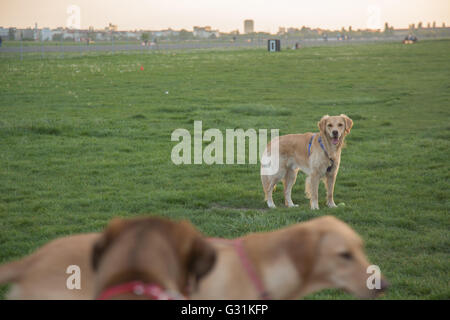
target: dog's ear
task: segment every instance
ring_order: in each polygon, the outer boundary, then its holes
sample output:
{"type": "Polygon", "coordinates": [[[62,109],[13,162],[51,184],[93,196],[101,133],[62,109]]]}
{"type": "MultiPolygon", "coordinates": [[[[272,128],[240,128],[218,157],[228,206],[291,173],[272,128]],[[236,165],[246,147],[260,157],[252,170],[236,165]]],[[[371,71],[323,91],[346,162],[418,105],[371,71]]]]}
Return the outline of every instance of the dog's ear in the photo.
{"type": "Polygon", "coordinates": [[[98,269],[99,263],[103,254],[110,245],[121,231],[128,225],[128,221],[118,218],[113,218],[107,227],[98,241],[94,243],[92,250],[91,257],[91,264],[94,271],[98,269]]]}
{"type": "Polygon", "coordinates": [[[205,239],[200,235],[198,235],[193,240],[190,252],[188,259],[188,271],[189,275],[194,277],[196,283],[212,269],[216,261],[216,252],[212,245],[205,239]]]}
{"type": "Polygon", "coordinates": [[[318,127],[320,131],[321,132],[325,132],[326,124],[329,117],[329,115],[324,115],[318,123],[318,127]]]}
{"type": "Polygon", "coordinates": [[[216,252],[214,248],[192,224],[187,221],[180,221],[177,225],[179,232],[178,238],[181,242],[178,249],[187,269],[187,273],[188,279],[194,279],[195,281],[194,285],[213,268],[216,260],[216,252]]]}
{"type": "Polygon", "coordinates": [[[303,279],[307,279],[314,267],[315,262],[320,239],[320,233],[317,231],[308,229],[303,227],[297,230],[293,231],[293,234],[289,238],[287,247],[288,253],[299,273],[303,279]]]}
{"type": "Polygon", "coordinates": [[[351,129],[353,125],[353,123],[352,119],[350,119],[347,115],[343,114],[339,115],[344,119],[345,123],[345,134],[349,134],[351,129]]]}

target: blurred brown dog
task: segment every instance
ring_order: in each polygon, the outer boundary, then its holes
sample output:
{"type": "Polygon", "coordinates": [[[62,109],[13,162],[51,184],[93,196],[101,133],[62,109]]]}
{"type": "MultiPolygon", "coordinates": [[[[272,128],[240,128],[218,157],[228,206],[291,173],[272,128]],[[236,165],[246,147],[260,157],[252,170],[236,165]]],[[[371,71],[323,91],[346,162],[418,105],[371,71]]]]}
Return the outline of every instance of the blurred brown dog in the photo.
{"type": "Polygon", "coordinates": [[[369,264],[363,250],[363,243],[360,237],[345,223],[331,216],[325,216],[306,222],[297,224],[272,232],[250,234],[239,239],[242,243],[242,248],[238,250],[232,241],[213,240],[218,254],[216,263],[211,272],[206,275],[200,283],[198,290],[192,295],[191,299],[297,299],[320,290],[330,288],[337,288],[342,289],[360,298],[374,298],[387,289],[389,283],[380,275],[379,289],[370,289],[367,285],[369,264]]]}
{"type": "Polygon", "coordinates": [[[292,134],[281,136],[272,140],[267,146],[262,157],[270,157],[273,146],[278,147],[279,153],[278,170],[274,169],[274,173],[265,174],[261,166],[261,179],[265,195],[265,199],[269,208],[275,208],[272,196],[273,191],[277,183],[282,179],[284,188],[285,205],[289,207],[296,207],[291,198],[292,187],[295,183],[299,169],[307,175],[305,186],[305,192],[310,201],[311,209],[319,209],[318,200],[318,193],[319,183],[322,178],[327,191],[327,205],[330,207],[336,207],[333,197],[334,187],[337,174],[340,166],[341,150],[344,144],[345,136],[350,133],[354,122],[347,116],[342,114],[339,116],[324,116],[318,123],[319,133],[292,134]]]}
{"type": "Polygon", "coordinates": [[[160,218],[150,217],[126,220],[122,219],[113,219],[103,234],[86,234],[71,236],[54,240],[24,259],[0,266],[0,283],[12,282],[13,286],[8,296],[11,299],[86,299],[101,298],[124,299],[157,299],[158,295],[151,295],[145,290],[151,286],[151,294],[156,290],[162,298],[180,298],[188,293],[186,287],[195,287],[197,281],[212,268],[216,257],[215,250],[189,222],[175,222],[160,218]],[[69,265],[77,265],[81,271],[81,289],[68,289],[66,283],[69,276],[66,272],[69,265]],[[122,286],[122,290],[109,290],[125,284],[129,286],[122,286]],[[132,283],[142,290],[138,292],[132,283]],[[130,289],[124,292],[123,287],[130,289]]]}
{"type": "Polygon", "coordinates": [[[187,288],[195,288],[199,279],[209,272],[214,265],[216,254],[213,248],[189,222],[175,222],[159,218],[142,218],[130,220],[113,220],[101,237],[94,245],[92,259],[95,280],[94,295],[103,299],[178,299],[189,294],[187,288]]]}
{"type": "MultiPolygon", "coordinates": [[[[197,289],[190,297],[194,299],[258,299],[262,298],[277,299],[295,299],[326,288],[340,288],[362,298],[375,297],[388,288],[387,282],[382,276],[379,289],[369,289],[366,284],[368,277],[367,268],[369,264],[364,254],[362,240],[348,225],[333,217],[327,216],[290,226],[276,231],[251,234],[240,238],[245,257],[262,288],[255,286],[255,280],[249,274],[242,257],[233,245],[234,241],[213,240],[209,241],[216,250],[216,261],[212,270],[199,281],[197,289]]],[[[9,298],[28,299],[93,299],[107,286],[109,275],[125,266],[126,259],[120,259],[122,250],[137,242],[132,239],[137,230],[131,232],[126,238],[117,238],[113,245],[118,247],[105,256],[105,236],[101,234],[90,234],[66,237],[52,241],[32,255],[20,261],[0,266],[0,282],[15,282],[9,298]],[[66,286],[67,275],[65,271],[68,265],[78,265],[81,269],[81,290],[68,290],[66,286]],[[90,266],[92,249],[95,243],[99,243],[94,251],[100,273],[105,270],[104,276],[97,280],[97,289],[94,288],[95,274],[90,266]],[[126,242],[123,247],[119,244],[122,240],[126,242]]],[[[211,258],[210,250],[206,249],[200,257],[207,267],[211,258]]],[[[149,238],[142,242],[145,249],[149,238]]],[[[142,261],[148,261],[143,256],[142,261]]],[[[178,236],[174,239],[183,239],[178,236]]]]}

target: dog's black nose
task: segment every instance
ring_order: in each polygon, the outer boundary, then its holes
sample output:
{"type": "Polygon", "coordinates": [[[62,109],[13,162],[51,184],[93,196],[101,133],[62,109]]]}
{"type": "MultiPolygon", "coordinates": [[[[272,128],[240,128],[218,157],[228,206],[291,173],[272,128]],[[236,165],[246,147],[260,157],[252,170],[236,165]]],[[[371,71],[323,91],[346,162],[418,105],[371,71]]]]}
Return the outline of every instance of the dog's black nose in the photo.
{"type": "Polygon", "coordinates": [[[381,280],[380,287],[376,289],[373,293],[376,296],[378,296],[386,292],[390,286],[389,282],[382,278],[381,280]]]}
{"type": "Polygon", "coordinates": [[[332,132],[333,136],[337,136],[338,135],[338,131],[337,130],[333,130],[332,132]]]}
{"type": "Polygon", "coordinates": [[[387,291],[387,290],[390,286],[389,282],[384,279],[381,279],[380,287],[379,291],[380,289],[380,292],[384,292],[387,291]]]}

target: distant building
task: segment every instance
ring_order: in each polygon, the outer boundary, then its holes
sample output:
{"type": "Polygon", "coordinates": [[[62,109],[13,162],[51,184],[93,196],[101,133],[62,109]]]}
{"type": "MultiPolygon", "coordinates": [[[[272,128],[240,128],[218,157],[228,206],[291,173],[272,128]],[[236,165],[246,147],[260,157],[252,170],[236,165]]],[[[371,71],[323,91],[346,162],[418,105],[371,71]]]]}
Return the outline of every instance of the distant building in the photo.
{"type": "Polygon", "coordinates": [[[254,33],[254,21],[252,20],[245,20],[244,23],[244,32],[245,34],[249,34],[254,33]]]}
{"type": "Polygon", "coordinates": [[[38,25],[39,24],[35,23],[34,32],[33,36],[34,36],[33,40],[39,40],[39,32],[38,25]]]}
{"type": "Polygon", "coordinates": [[[286,32],[286,28],[284,27],[279,27],[278,33],[276,34],[280,35],[284,35],[286,32]]]}
{"type": "Polygon", "coordinates": [[[125,38],[129,40],[137,40],[141,38],[140,34],[136,32],[131,32],[127,31],[129,32],[125,32],[125,38]]]}
{"type": "Polygon", "coordinates": [[[20,40],[20,33],[17,29],[17,28],[14,27],[10,27],[8,31],[9,31],[8,34],[8,39],[11,40],[20,40]]]}
{"type": "Polygon", "coordinates": [[[74,41],[79,42],[87,38],[88,38],[88,30],[78,30],[66,29],[62,34],[63,39],[66,40],[70,40],[74,41]]]}
{"type": "Polygon", "coordinates": [[[20,35],[20,38],[18,39],[25,40],[36,40],[35,29],[27,28],[26,29],[22,29],[18,30],[20,35]]]}
{"type": "Polygon", "coordinates": [[[116,25],[111,24],[113,23],[109,23],[109,24],[106,28],[105,26],[105,31],[107,32],[109,31],[114,32],[118,31],[118,26],[116,25]]]}
{"type": "Polygon", "coordinates": [[[216,37],[216,38],[220,36],[220,34],[218,30],[212,30],[210,26],[201,27],[195,26],[193,28],[193,35],[194,37],[203,38],[207,38],[216,37]]]}
{"type": "Polygon", "coordinates": [[[164,37],[168,38],[170,37],[174,37],[178,36],[180,32],[178,31],[173,30],[169,28],[169,29],[157,31],[152,31],[152,35],[155,37],[164,37]]]}
{"type": "Polygon", "coordinates": [[[48,28],[44,28],[40,30],[40,37],[41,41],[51,41],[53,36],[53,31],[48,28]]]}
{"type": "Polygon", "coordinates": [[[3,40],[8,39],[9,35],[9,28],[6,28],[0,27],[0,38],[1,36],[3,40]]]}

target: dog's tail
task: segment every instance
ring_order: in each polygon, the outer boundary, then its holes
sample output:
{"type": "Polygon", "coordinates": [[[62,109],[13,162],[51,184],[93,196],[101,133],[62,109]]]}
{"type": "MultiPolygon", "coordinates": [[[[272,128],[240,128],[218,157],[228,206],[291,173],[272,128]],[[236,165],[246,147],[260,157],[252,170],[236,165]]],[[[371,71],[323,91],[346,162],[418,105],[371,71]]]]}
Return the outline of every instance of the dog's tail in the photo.
{"type": "Polygon", "coordinates": [[[15,261],[1,265],[0,266],[0,284],[14,282],[16,282],[20,277],[24,271],[28,263],[27,263],[26,259],[20,259],[22,260],[15,261]]]}

